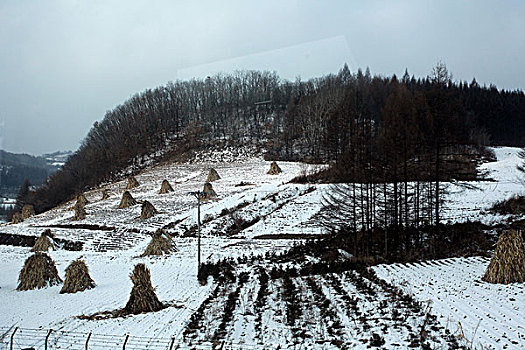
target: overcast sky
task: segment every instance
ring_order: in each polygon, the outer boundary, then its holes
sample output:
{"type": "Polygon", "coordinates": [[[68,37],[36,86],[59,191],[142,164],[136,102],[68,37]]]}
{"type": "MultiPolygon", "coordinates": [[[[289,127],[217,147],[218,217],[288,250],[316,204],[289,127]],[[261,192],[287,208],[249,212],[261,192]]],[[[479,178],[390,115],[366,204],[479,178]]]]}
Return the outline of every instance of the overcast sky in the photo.
{"type": "Polygon", "coordinates": [[[0,0],[0,147],[9,151],[37,154],[69,149],[75,150],[94,122],[103,118],[105,113],[137,92],[166,83],[171,80],[199,77],[240,69],[265,69],[277,72],[282,78],[293,79],[299,75],[302,79],[337,72],[346,61],[352,70],[369,67],[373,74],[402,75],[406,68],[417,77],[427,76],[438,60],[445,62],[456,80],[471,81],[474,76],[480,84],[493,84],[506,89],[525,89],[525,1],[521,0],[351,1],[247,1],[153,1],[0,0]]]}

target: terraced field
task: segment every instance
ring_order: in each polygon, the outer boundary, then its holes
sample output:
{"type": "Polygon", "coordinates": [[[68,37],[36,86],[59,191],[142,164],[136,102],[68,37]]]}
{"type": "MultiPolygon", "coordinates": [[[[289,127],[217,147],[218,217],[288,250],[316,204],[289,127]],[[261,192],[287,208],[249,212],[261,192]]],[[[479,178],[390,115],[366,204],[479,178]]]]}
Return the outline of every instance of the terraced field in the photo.
{"type": "MultiPolygon", "coordinates": [[[[136,176],[141,185],[131,191],[136,200],[150,200],[160,213],[149,219],[140,221],[140,205],[125,209],[116,209],[125,185],[124,181],[107,184],[87,192],[86,220],[72,221],[72,201],[15,225],[0,225],[0,234],[38,236],[46,228],[51,228],[56,237],[68,241],[82,243],[82,251],[60,249],[48,253],[56,262],[60,277],[71,262],[80,257],[84,258],[98,287],[72,296],[59,294],[60,286],[22,292],[16,292],[18,275],[25,261],[31,255],[29,246],[0,245],[0,348],[9,348],[10,338],[15,333],[16,349],[40,347],[47,336],[51,349],[83,349],[89,338],[89,349],[123,348],[124,343],[135,349],[204,348],[219,346],[226,348],[279,348],[335,349],[380,347],[393,348],[417,347],[426,344],[433,348],[461,347],[525,349],[524,315],[525,289],[522,285],[490,285],[479,280],[489,262],[484,258],[450,259],[402,265],[381,265],[374,268],[323,274],[313,271],[301,274],[300,267],[293,261],[280,262],[266,258],[286,251],[302,238],[323,233],[315,219],[322,206],[322,196],[328,185],[298,185],[287,182],[304,171],[304,166],[297,163],[279,163],[284,173],[274,176],[266,175],[270,163],[254,158],[241,162],[234,158],[235,162],[219,163],[203,160],[189,164],[164,164],[147,169],[136,176]],[[159,312],[118,318],[91,320],[77,317],[122,308],[127,301],[132,285],[128,275],[136,263],[144,263],[151,269],[152,281],[159,299],[171,306],[159,312]],[[201,189],[210,166],[216,168],[222,178],[213,183],[218,199],[201,204],[203,262],[227,261],[235,265],[234,276],[222,280],[209,278],[205,286],[197,282],[196,200],[187,192],[201,189]],[[162,227],[173,236],[179,251],[172,255],[155,258],[140,258],[154,231],[162,227]],[[176,192],[163,195],[157,194],[163,179],[169,180],[176,192]],[[101,200],[102,188],[110,191],[109,199],[101,200]]],[[[485,222],[508,218],[484,212],[495,201],[503,199],[512,191],[517,149],[497,149],[498,162],[483,165],[496,181],[477,183],[475,187],[456,184],[449,184],[447,217],[459,221],[478,217],[485,222]],[[468,208],[468,215],[464,216],[461,208],[468,208]]]]}
{"type": "Polygon", "coordinates": [[[240,274],[235,282],[219,285],[193,315],[184,332],[184,341],[189,346],[209,341],[210,346],[214,343],[235,344],[241,343],[255,347],[267,346],[272,348],[297,346],[310,349],[324,348],[328,349],[367,348],[371,346],[385,346],[389,348],[419,347],[423,344],[450,346],[459,346],[456,341],[424,305],[415,301],[408,295],[376,277],[373,273],[367,272],[362,273],[350,271],[341,275],[331,274],[314,276],[271,278],[264,268],[259,267],[240,274]]]}

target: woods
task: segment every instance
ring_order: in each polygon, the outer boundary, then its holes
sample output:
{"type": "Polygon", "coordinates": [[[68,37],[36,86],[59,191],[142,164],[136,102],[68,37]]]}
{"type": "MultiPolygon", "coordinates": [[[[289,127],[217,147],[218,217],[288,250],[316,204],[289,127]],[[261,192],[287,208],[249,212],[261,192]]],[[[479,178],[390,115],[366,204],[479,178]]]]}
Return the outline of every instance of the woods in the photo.
{"type": "MultiPolygon", "coordinates": [[[[123,176],[122,169],[138,170],[155,154],[159,157],[178,157],[188,151],[218,143],[241,144],[258,144],[266,149],[268,159],[319,162],[337,162],[330,177],[338,177],[342,181],[364,181],[364,188],[358,188],[361,198],[371,198],[380,188],[365,183],[387,181],[392,183],[396,204],[392,208],[392,221],[409,221],[406,209],[411,201],[408,191],[434,191],[434,203],[411,203],[412,206],[428,206],[434,209],[433,218],[439,218],[439,191],[427,188],[425,184],[407,184],[413,181],[434,181],[439,189],[439,181],[449,179],[451,170],[461,157],[449,157],[454,153],[472,153],[475,145],[498,144],[522,144],[525,133],[524,115],[525,97],[522,91],[500,91],[493,87],[481,87],[475,81],[454,83],[444,65],[438,65],[429,77],[417,80],[406,72],[400,81],[395,77],[371,76],[369,70],[352,73],[346,65],[338,73],[306,81],[284,81],[272,72],[244,71],[229,75],[219,74],[202,80],[176,81],[135,95],[106,114],[102,121],[95,123],[75,154],[71,156],[65,166],[28,198],[38,212],[44,211],[103,181],[123,176]]],[[[454,176],[470,176],[460,173],[454,176]]]]}

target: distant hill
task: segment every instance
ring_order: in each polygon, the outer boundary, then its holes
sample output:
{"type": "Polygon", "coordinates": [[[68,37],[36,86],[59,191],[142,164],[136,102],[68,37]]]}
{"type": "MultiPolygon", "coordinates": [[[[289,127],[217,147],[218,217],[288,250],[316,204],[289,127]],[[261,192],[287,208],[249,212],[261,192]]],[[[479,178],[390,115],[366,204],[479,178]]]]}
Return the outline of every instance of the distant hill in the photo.
{"type": "Polygon", "coordinates": [[[71,156],[73,152],[71,151],[57,151],[57,152],[45,154],[39,157],[45,159],[46,163],[50,166],[54,168],[56,170],[64,165],[69,157],[71,156]]]}
{"type": "Polygon", "coordinates": [[[60,168],[65,162],[71,153],[68,151],[65,152],[61,151],[41,156],[33,156],[26,154],[18,154],[0,150],[0,197],[15,198],[19,188],[26,178],[32,185],[37,186],[43,184],[47,177],[60,168]]]}
{"type": "Polygon", "coordinates": [[[78,149],[50,181],[33,193],[31,200],[37,212],[43,212],[101,183],[117,179],[144,168],[147,164],[169,160],[183,161],[187,154],[214,146],[221,147],[253,146],[262,148],[266,159],[286,161],[335,162],[342,166],[336,171],[341,181],[398,181],[401,173],[406,180],[443,177],[442,161],[433,161],[463,155],[473,151],[459,148],[480,148],[489,145],[506,145],[521,146],[525,144],[525,125],[522,112],[525,108],[525,94],[521,91],[503,91],[493,86],[483,87],[476,82],[453,82],[444,64],[438,64],[429,77],[417,79],[406,72],[402,78],[370,75],[369,70],[352,73],[346,65],[337,73],[305,81],[298,79],[293,82],[280,79],[275,72],[242,71],[229,75],[220,74],[203,80],[177,81],[138,93],[106,113],[102,120],[95,122],[78,149]]]}

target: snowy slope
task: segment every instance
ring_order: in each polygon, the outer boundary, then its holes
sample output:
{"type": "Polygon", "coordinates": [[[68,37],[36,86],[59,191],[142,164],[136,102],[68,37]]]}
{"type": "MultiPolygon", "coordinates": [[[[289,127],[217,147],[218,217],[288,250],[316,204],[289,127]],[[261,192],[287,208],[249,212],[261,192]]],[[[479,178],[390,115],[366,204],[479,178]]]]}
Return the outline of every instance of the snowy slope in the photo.
{"type": "MultiPolygon", "coordinates": [[[[87,219],[79,221],[71,221],[73,201],[15,225],[2,225],[0,232],[27,235],[39,235],[47,227],[51,227],[56,237],[83,242],[85,248],[80,252],[60,251],[50,252],[62,278],[69,263],[80,256],[84,258],[97,285],[95,289],[72,295],[59,295],[59,286],[36,291],[16,292],[18,274],[30,253],[28,248],[0,246],[0,297],[2,301],[0,316],[0,326],[15,325],[22,328],[51,328],[56,331],[101,334],[130,334],[136,337],[170,338],[180,336],[191,315],[215,285],[201,286],[196,280],[196,238],[176,238],[179,252],[166,258],[138,258],[150,240],[150,234],[158,228],[165,227],[170,233],[182,235],[196,223],[196,200],[187,192],[201,190],[210,167],[214,167],[223,179],[212,183],[219,199],[202,205],[202,221],[212,218],[225,219],[220,213],[225,209],[230,210],[247,201],[251,208],[245,207],[243,216],[267,206],[266,202],[273,203],[272,194],[284,198],[267,213],[269,219],[281,223],[252,233],[280,233],[287,217],[298,225],[311,217],[305,214],[297,216],[298,208],[287,214],[288,208],[306,206],[300,194],[304,187],[284,184],[300,173],[303,166],[297,163],[278,163],[284,172],[279,175],[266,175],[270,163],[254,158],[231,163],[204,162],[185,165],[167,164],[154,167],[137,175],[140,186],[130,191],[136,200],[149,200],[160,213],[151,219],[140,221],[140,205],[126,209],[116,209],[125,185],[125,181],[104,185],[110,192],[110,199],[101,201],[101,188],[85,193],[89,202],[86,207],[87,219]],[[158,313],[130,317],[116,320],[95,321],[79,320],[76,316],[120,308],[125,305],[131,288],[129,275],[134,265],[144,261],[151,270],[153,284],[160,299],[175,305],[158,313]],[[163,179],[169,180],[176,192],[159,196],[158,191],[163,179]],[[272,219],[277,210],[281,212],[278,219],[272,219]],[[94,225],[90,228],[78,228],[77,225],[94,225]],[[235,186],[242,182],[249,183],[249,186],[235,186]],[[285,203],[287,209],[275,208],[285,203]],[[298,203],[294,204],[295,196],[299,197],[298,203]]],[[[212,223],[203,225],[203,235],[210,236],[202,240],[203,261],[244,255],[249,253],[262,254],[267,251],[286,250],[292,242],[285,240],[275,241],[216,237],[212,223]]],[[[71,341],[66,334],[61,336],[63,342],[71,341]]],[[[320,208],[319,202],[314,208],[320,208]]]]}
{"type": "Polygon", "coordinates": [[[429,302],[432,308],[439,316],[440,322],[458,336],[468,340],[474,348],[507,349],[525,349],[525,289],[524,284],[496,285],[480,281],[489,263],[489,259],[480,257],[447,259],[410,264],[379,265],[373,268],[377,274],[384,279],[399,286],[423,302],[429,302]]]}
{"type": "MultiPolygon", "coordinates": [[[[212,184],[218,195],[217,200],[202,204],[201,219],[206,222],[216,218],[221,219],[219,223],[203,226],[204,234],[214,234],[213,227],[232,223],[231,217],[222,215],[221,211],[233,209],[243,202],[250,205],[239,213],[249,219],[250,212],[258,212],[263,208],[267,208],[268,218],[276,221],[276,227],[284,227],[283,222],[288,222],[287,228],[299,225],[321,208],[321,191],[302,197],[307,188],[303,185],[290,185],[286,183],[301,172],[302,166],[297,163],[280,162],[283,173],[279,175],[266,175],[270,163],[255,159],[239,163],[203,163],[183,165],[173,164],[158,166],[147,170],[136,176],[140,186],[130,191],[137,201],[149,200],[160,213],[154,217],[144,221],[139,220],[141,209],[140,205],[125,209],[117,209],[127,181],[122,181],[104,186],[110,193],[109,199],[101,201],[101,188],[84,193],[89,202],[86,207],[87,215],[86,220],[72,221],[74,201],[27,220],[19,225],[0,226],[0,232],[30,235],[40,235],[41,226],[66,225],[94,225],[114,228],[117,232],[137,230],[145,234],[150,233],[161,227],[168,227],[171,234],[183,234],[192,226],[196,225],[196,199],[187,192],[201,190],[210,167],[214,167],[222,178],[212,184]],[[176,192],[162,195],[157,194],[163,179],[168,179],[176,192]],[[277,195],[277,204],[272,203],[275,199],[272,195],[277,195]],[[250,185],[236,187],[242,182],[250,185]],[[308,207],[308,213],[302,212],[308,207]]],[[[91,241],[96,240],[96,236],[107,235],[105,231],[88,233],[87,230],[55,228],[58,238],[81,239],[88,236],[91,241]]],[[[260,229],[259,223],[259,229],[255,228],[246,235],[252,236],[268,230],[260,229]]],[[[272,232],[279,233],[276,229],[272,228],[272,232]]]]}
{"type": "Polygon", "coordinates": [[[506,199],[514,195],[525,195],[525,188],[523,180],[524,175],[517,170],[516,166],[521,164],[522,160],[518,156],[520,148],[504,147],[497,147],[493,149],[497,159],[496,162],[485,163],[480,166],[480,170],[488,176],[486,177],[495,181],[468,182],[464,182],[452,184],[448,184],[447,189],[448,193],[443,217],[451,222],[464,222],[468,220],[479,220],[487,224],[492,224],[508,218],[507,216],[496,215],[486,212],[497,202],[506,199]]]}
{"type": "MultiPolygon", "coordinates": [[[[295,243],[289,239],[256,239],[260,235],[318,234],[323,232],[312,219],[322,207],[322,196],[328,185],[298,185],[286,183],[306,169],[300,163],[280,162],[283,173],[275,176],[265,174],[271,164],[255,157],[241,158],[229,154],[217,157],[210,155],[198,156],[189,164],[162,164],[145,170],[136,176],[140,186],[130,191],[136,200],[149,200],[160,213],[149,220],[140,221],[140,205],[126,209],[116,209],[126,183],[121,181],[87,192],[87,219],[73,222],[72,201],[17,225],[0,225],[0,232],[37,236],[48,226],[60,238],[84,242],[84,250],[77,252],[60,250],[50,253],[62,277],[67,266],[80,255],[84,258],[97,285],[95,289],[72,295],[60,295],[58,286],[35,291],[16,292],[17,277],[31,248],[0,246],[0,336],[12,326],[20,327],[19,342],[25,346],[40,345],[49,328],[56,348],[81,348],[90,332],[94,335],[91,348],[108,348],[103,339],[111,339],[113,346],[121,348],[126,334],[130,334],[129,343],[136,349],[168,348],[172,339],[183,348],[202,344],[203,348],[210,348],[210,338],[219,334],[221,341],[238,348],[259,348],[263,345],[289,347],[303,339],[305,348],[366,348],[376,342],[391,348],[405,348],[417,340],[418,330],[427,318],[425,310],[413,311],[413,305],[400,303],[385,284],[352,273],[292,278],[296,299],[286,300],[284,279],[269,279],[262,306],[255,302],[262,287],[258,268],[246,266],[247,282],[223,286],[211,281],[203,287],[196,280],[196,200],[187,192],[201,190],[210,166],[217,170],[222,179],[212,183],[219,199],[202,204],[203,261],[284,251],[295,243]],[[80,319],[76,316],[117,309],[125,305],[131,289],[129,275],[134,265],[142,261],[151,269],[152,281],[160,299],[174,305],[157,313],[94,321],[80,319]],[[168,257],[139,258],[153,231],[163,227],[174,236],[179,252],[168,257]],[[194,332],[187,330],[191,317],[201,308],[205,310],[202,329],[194,332]],[[232,319],[224,319],[223,312],[230,294],[236,299],[232,319]],[[286,315],[291,304],[300,305],[300,316],[291,325],[286,315]],[[166,178],[176,191],[159,196],[160,184],[166,178]],[[110,190],[110,199],[101,201],[102,188],[110,190]],[[226,334],[216,333],[225,326],[226,334]]],[[[374,268],[379,276],[394,286],[400,286],[421,302],[432,300],[432,310],[439,318],[429,336],[435,346],[452,346],[445,330],[455,333],[457,321],[461,323],[465,340],[519,349],[523,347],[523,328],[519,327],[523,312],[524,286],[494,287],[478,281],[487,261],[473,259],[451,259],[444,264],[450,268],[441,270],[433,264],[407,267],[381,266],[374,268]],[[516,299],[506,305],[503,301],[490,308],[491,300],[509,300],[516,299]],[[451,313],[447,305],[449,298],[457,310],[451,313]]],[[[452,222],[479,219],[489,223],[503,218],[485,213],[494,202],[524,191],[517,179],[518,148],[495,148],[497,162],[481,165],[495,181],[449,185],[447,216],[452,222]]]]}

